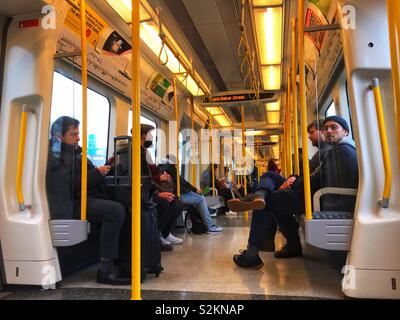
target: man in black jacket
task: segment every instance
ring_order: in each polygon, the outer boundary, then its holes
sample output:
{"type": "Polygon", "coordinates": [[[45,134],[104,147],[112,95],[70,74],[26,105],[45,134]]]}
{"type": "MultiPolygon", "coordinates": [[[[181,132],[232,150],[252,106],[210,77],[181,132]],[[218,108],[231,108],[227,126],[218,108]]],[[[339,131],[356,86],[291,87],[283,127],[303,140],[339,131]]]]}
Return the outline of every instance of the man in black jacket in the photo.
{"type": "MultiPolygon", "coordinates": [[[[79,219],[81,202],[81,180],[82,150],[79,146],[79,121],[67,116],[62,116],[53,123],[51,129],[51,138],[50,142],[46,182],[47,192],[52,219],[79,219]]],[[[101,263],[97,275],[97,282],[102,283],[119,285],[130,284],[130,276],[113,263],[118,257],[120,232],[125,218],[125,209],[120,203],[104,199],[102,189],[103,177],[110,171],[110,166],[95,167],[88,158],[87,165],[87,217],[89,222],[102,224],[100,245],[101,257],[101,263]]]]}
{"type": "MultiPolygon", "coordinates": [[[[252,217],[257,221],[251,227],[248,246],[240,255],[234,255],[233,260],[240,267],[256,269],[263,267],[263,263],[258,254],[258,250],[262,245],[266,228],[265,213],[273,216],[277,222],[280,230],[288,242],[280,251],[275,252],[275,258],[288,258],[302,255],[302,250],[296,224],[290,215],[294,214],[299,215],[304,214],[305,210],[304,200],[303,177],[289,179],[281,186],[280,190],[271,192],[266,199],[266,208],[262,214],[256,214],[252,217]]],[[[358,188],[358,166],[354,141],[347,139],[349,128],[345,119],[337,116],[325,118],[323,125],[326,142],[331,145],[331,149],[324,154],[319,168],[310,176],[311,190],[312,194],[323,187],[358,188]]],[[[326,195],[322,206],[322,210],[354,211],[355,198],[338,195],[326,195]]]]}

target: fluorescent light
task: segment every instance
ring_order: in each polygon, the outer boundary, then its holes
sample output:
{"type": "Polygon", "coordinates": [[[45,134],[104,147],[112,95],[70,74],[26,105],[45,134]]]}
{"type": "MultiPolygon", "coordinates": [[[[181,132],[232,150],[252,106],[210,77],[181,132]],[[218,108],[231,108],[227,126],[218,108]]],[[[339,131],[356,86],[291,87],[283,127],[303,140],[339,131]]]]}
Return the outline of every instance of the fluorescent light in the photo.
{"type": "Polygon", "coordinates": [[[280,100],[276,101],[278,102],[268,103],[265,104],[266,111],[280,111],[280,100]]]}
{"type": "MultiPolygon", "coordinates": [[[[125,22],[130,24],[131,23],[132,13],[132,1],[130,0],[106,0],[109,5],[118,13],[125,22]]],[[[144,21],[145,20],[150,19],[150,16],[142,6],[141,4],[140,6],[140,21],[144,21]]]]}
{"type": "MultiPolygon", "coordinates": [[[[140,38],[166,66],[172,73],[176,74],[187,73],[187,70],[181,64],[166,44],[163,48],[161,39],[159,35],[158,25],[153,21],[145,21],[151,19],[150,14],[140,4],[140,20],[145,22],[140,23],[140,38]]],[[[126,23],[131,23],[131,10],[132,12],[131,0],[106,0],[121,17],[126,23]]],[[[182,75],[178,75],[178,78],[193,96],[200,96],[205,94],[198,86],[192,76],[186,77],[182,75]]],[[[164,27],[163,31],[172,45],[177,50],[182,62],[183,61],[187,66],[189,61],[174,41],[173,38],[164,27]]],[[[196,74],[196,79],[204,86],[204,82],[199,79],[196,74]]]]}
{"type": "Polygon", "coordinates": [[[232,125],[231,121],[229,119],[226,115],[217,115],[212,117],[223,127],[228,127],[232,125]]]}
{"type": "Polygon", "coordinates": [[[264,130],[255,130],[253,131],[245,131],[245,136],[264,136],[266,135],[266,131],[264,130]]]}
{"type": "Polygon", "coordinates": [[[266,90],[279,90],[281,86],[281,66],[279,65],[276,65],[272,66],[261,66],[261,70],[263,85],[263,89],[266,90]]]}
{"type": "Polygon", "coordinates": [[[158,34],[158,28],[154,22],[143,22],[140,26],[140,37],[153,52],[155,54],[158,56],[160,55],[160,59],[162,62],[166,62],[166,66],[171,72],[175,74],[180,74],[177,77],[193,96],[199,96],[204,95],[204,92],[199,88],[197,84],[194,80],[190,75],[186,77],[180,73],[188,72],[184,68],[179,62],[179,61],[168,47],[165,44],[161,53],[162,43],[161,39],[158,34]]]}
{"type": "Polygon", "coordinates": [[[253,6],[271,6],[282,5],[282,0],[253,0],[253,6]]]}
{"type": "Polygon", "coordinates": [[[279,135],[271,135],[270,138],[271,142],[273,142],[278,143],[279,141],[279,135]]]}
{"type": "Polygon", "coordinates": [[[211,114],[216,121],[223,127],[227,127],[232,125],[232,123],[225,113],[222,107],[206,107],[207,112],[211,114]]]}
{"type": "Polygon", "coordinates": [[[224,113],[221,107],[206,107],[205,109],[212,115],[214,116],[215,115],[220,115],[224,113]]]}
{"type": "Polygon", "coordinates": [[[261,65],[281,64],[282,55],[282,7],[269,7],[271,8],[254,9],[254,15],[256,30],[260,61],[261,65]]]}
{"type": "MultiPolygon", "coordinates": [[[[155,54],[159,57],[162,46],[162,42],[158,34],[158,28],[154,22],[145,22],[140,24],[140,37],[153,52],[155,54]]],[[[161,53],[160,60],[164,62],[168,62],[165,64],[172,73],[179,73],[185,71],[180,64],[178,60],[167,46],[165,45],[161,53]]]]}
{"type": "Polygon", "coordinates": [[[278,124],[280,121],[280,112],[278,111],[271,111],[267,112],[267,119],[269,124],[278,124]]]}

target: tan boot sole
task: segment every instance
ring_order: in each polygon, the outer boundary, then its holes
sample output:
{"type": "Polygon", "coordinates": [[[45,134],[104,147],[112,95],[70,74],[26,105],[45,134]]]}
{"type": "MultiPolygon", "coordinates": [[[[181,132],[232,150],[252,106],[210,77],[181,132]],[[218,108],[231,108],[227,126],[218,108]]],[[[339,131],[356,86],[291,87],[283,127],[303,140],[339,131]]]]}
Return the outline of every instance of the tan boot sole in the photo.
{"type": "Polygon", "coordinates": [[[261,210],[265,208],[265,202],[261,199],[256,199],[250,202],[241,201],[240,199],[233,199],[228,201],[227,206],[228,204],[229,209],[235,212],[243,212],[253,210],[261,210]]]}

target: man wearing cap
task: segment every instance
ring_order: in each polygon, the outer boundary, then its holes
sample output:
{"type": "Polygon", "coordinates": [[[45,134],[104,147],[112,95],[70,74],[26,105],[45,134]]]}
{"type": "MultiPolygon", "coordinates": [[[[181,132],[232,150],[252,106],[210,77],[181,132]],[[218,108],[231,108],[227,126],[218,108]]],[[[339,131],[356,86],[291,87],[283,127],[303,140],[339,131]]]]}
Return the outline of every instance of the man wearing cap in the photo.
{"type": "MultiPolygon", "coordinates": [[[[279,190],[271,192],[266,199],[266,207],[262,214],[255,214],[251,219],[256,219],[256,223],[252,223],[247,249],[239,255],[234,255],[233,260],[238,266],[246,268],[257,269],[262,267],[263,263],[259,256],[258,251],[264,240],[267,220],[264,215],[272,214],[287,242],[285,246],[274,254],[276,258],[287,258],[301,256],[302,249],[296,224],[292,218],[292,214],[300,215],[305,213],[304,198],[303,177],[299,176],[293,180],[291,184],[286,184],[279,190]]],[[[323,121],[325,141],[332,147],[322,156],[320,167],[314,174],[310,176],[311,190],[312,195],[318,190],[325,187],[358,188],[358,169],[356,151],[354,141],[348,138],[349,127],[345,119],[338,116],[330,116],[323,121]]],[[[322,210],[354,211],[355,201],[354,197],[349,197],[338,195],[327,195],[323,197],[322,210]]]]}

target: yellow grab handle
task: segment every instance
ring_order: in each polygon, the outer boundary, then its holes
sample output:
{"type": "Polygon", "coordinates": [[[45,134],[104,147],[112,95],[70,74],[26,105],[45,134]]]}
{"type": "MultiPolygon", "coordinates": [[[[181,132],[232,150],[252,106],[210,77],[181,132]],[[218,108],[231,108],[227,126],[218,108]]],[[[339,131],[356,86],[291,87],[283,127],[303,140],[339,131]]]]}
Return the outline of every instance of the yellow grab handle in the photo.
{"type": "Polygon", "coordinates": [[[16,189],[19,208],[20,211],[24,211],[26,208],[24,201],[23,188],[22,183],[23,177],[24,159],[25,155],[26,135],[27,128],[28,112],[34,112],[29,107],[24,105],[22,109],[22,116],[20,130],[19,138],[18,153],[17,165],[16,182],[16,189]]]}
{"type": "Polygon", "coordinates": [[[381,91],[378,78],[372,78],[372,87],[374,95],[378,125],[379,129],[379,135],[381,144],[382,154],[384,166],[385,180],[383,193],[382,200],[378,201],[379,205],[384,208],[388,208],[389,204],[391,190],[392,180],[392,172],[388,142],[385,123],[382,101],[381,91]]]}

